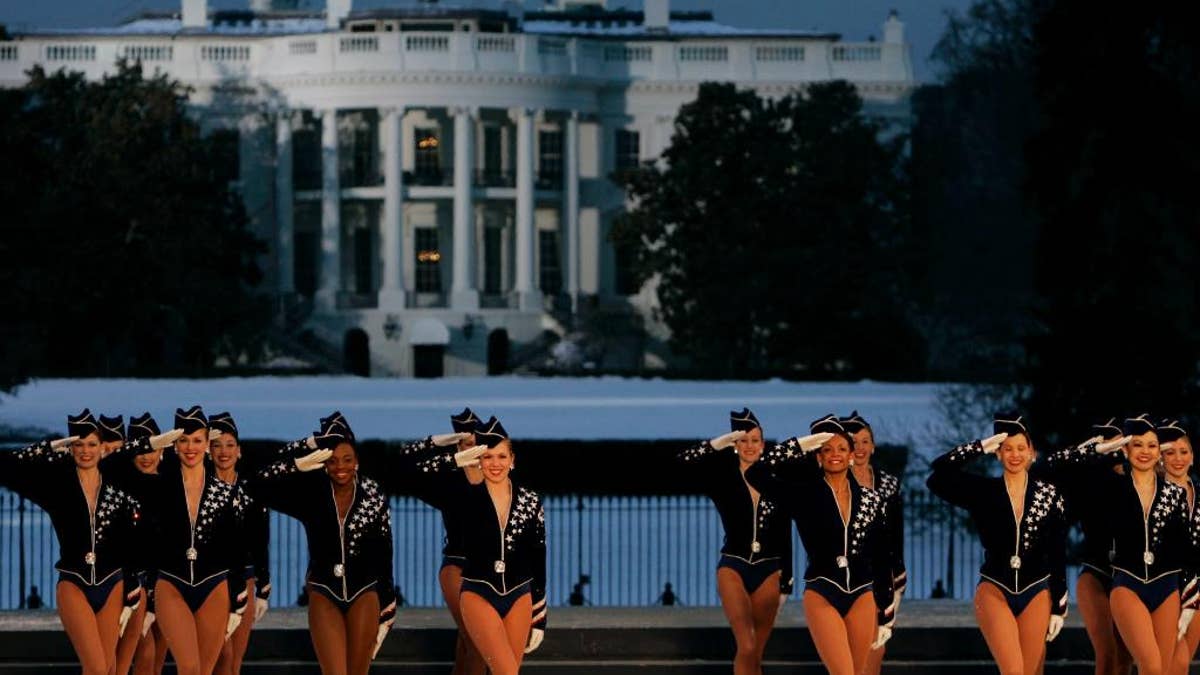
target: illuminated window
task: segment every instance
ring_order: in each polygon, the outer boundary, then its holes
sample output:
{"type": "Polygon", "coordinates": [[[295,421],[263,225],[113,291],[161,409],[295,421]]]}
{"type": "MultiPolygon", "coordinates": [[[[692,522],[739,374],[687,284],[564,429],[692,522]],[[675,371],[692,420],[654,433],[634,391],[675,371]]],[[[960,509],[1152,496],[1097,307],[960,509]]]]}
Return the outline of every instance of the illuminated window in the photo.
{"type": "Polygon", "coordinates": [[[438,233],[436,228],[428,227],[419,227],[414,229],[416,257],[415,274],[416,291],[420,293],[440,293],[442,289],[440,265],[441,255],[438,245],[438,233]]]}
{"type": "Polygon", "coordinates": [[[437,184],[441,177],[440,154],[440,145],[437,128],[428,128],[424,129],[416,129],[414,135],[414,171],[421,182],[437,184]]]}

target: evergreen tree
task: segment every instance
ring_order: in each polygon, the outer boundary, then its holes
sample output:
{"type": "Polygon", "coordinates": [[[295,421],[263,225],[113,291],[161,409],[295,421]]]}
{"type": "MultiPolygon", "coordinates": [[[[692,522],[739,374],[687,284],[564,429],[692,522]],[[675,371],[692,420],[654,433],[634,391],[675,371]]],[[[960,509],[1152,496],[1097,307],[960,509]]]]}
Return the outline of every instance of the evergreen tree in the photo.
{"type": "Polygon", "coordinates": [[[255,261],[264,246],[248,232],[240,197],[231,180],[237,149],[204,136],[188,110],[188,90],[161,74],[146,78],[140,65],[122,62],[115,74],[90,83],[80,73],[32,71],[24,88],[0,92],[0,156],[4,156],[6,178],[0,182],[0,202],[6,206],[1,222],[0,253],[8,263],[0,271],[0,310],[6,318],[0,333],[7,359],[0,385],[8,386],[32,375],[101,375],[151,373],[204,373],[217,357],[253,353],[270,319],[266,303],[252,290],[261,277],[255,261]]]}

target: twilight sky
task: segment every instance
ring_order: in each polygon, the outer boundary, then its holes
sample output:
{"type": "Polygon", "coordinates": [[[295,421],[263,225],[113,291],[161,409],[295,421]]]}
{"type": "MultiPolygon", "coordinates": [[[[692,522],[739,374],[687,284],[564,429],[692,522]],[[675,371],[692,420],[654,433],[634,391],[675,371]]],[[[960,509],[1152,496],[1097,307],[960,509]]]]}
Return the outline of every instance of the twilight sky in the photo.
{"type": "MultiPolygon", "coordinates": [[[[928,60],[929,54],[945,26],[947,10],[965,11],[972,0],[671,0],[672,10],[712,10],[719,22],[745,27],[781,27],[805,29],[813,28],[841,33],[844,40],[863,40],[870,36],[881,37],[881,25],[890,9],[896,9],[906,26],[907,36],[912,47],[917,79],[928,81],[934,79],[935,74],[928,60]]],[[[0,0],[0,21],[17,30],[35,27],[76,27],[112,25],[144,9],[176,9],[180,0],[0,0]]],[[[492,8],[517,5],[517,0],[457,0],[439,3],[445,6],[471,5],[492,8]]],[[[354,0],[354,8],[414,5],[414,0],[354,0]]],[[[248,0],[208,0],[211,8],[243,8],[248,6],[248,0]]],[[[608,7],[640,8],[642,0],[608,0],[608,7]]],[[[300,0],[302,7],[315,9],[323,6],[323,0],[300,0]]],[[[529,9],[540,8],[543,3],[538,0],[527,0],[526,5],[529,9]]]]}

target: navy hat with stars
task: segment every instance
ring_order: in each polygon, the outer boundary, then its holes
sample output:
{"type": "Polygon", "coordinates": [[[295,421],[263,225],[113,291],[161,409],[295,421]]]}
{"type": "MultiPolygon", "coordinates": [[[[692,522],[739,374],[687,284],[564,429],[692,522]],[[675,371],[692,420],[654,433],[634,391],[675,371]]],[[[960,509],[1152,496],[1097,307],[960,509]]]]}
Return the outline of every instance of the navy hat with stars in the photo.
{"type": "Polygon", "coordinates": [[[1160,442],[1172,442],[1187,436],[1187,432],[1180,424],[1178,420],[1164,420],[1156,429],[1158,438],[1160,442]]]}
{"type": "Polygon", "coordinates": [[[870,429],[870,426],[864,418],[859,414],[857,410],[853,410],[847,417],[840,418],[839,421],[845,431],[852,434],[865,429],[870,429]]]}
{"type": "Polygon", "coordinates": [[[131,416],[128,427],[127,436],[130,439],[144,438],[161,434],[160,428],[149,412],[145,412],[140,416],[131,416]]]}
{"type": "Polygon", "coordinates": [[[1112,417],[1105,422],[1091,425],[1091,430],[1094,435],[1099,435],[1106,439],[1122,435],[1122,431],[1121,427],[1117,425],[1116,418],[1112,417]]]}
{"type": "Polygon", "coordinates": [[[742,412],[734,411],[730,411],[730,419],[731,431],[749,431],[757,428],[761,429],[761,425],[754,414],[747,408],[743,408],[742,412]]]}
{"type": "Polygon", "coordinates": [[[335,411],[333,414],[320,420],[320,430],[314,435],[338,439],[352,444],[356,442],[355,436],[347,420],[339,411],[335,411]]]}
{"type": "Polygon", "coordinates": [[[123,416],[108,417],[104,415],[100,415],[99,420],[99,429],[101,440],[105,442],[124,441],[124,421],[123,416]]]}
{"type": "Polygon", "coordinates": [[[493,415],[488,421],[477,425],[474,432],[476,443],[483,445],[489,448],[494,448],[502,442],[509,439],[509,435],[497,418],[493,415]]]}
{"type": "Polygon", "coordinates": [[[1004,433],[1010,436],[1021,434],[1028,436],[1029,432],[1023,416],[1013,412],[1002,412],[995,415],[993,423],[993,434],[999,434],[1004,433]]]}
{"type": "Polygon", "coordinates": [[[842,435],[847,433],[839,418],[831,413],[824,416],[810,423],[810,434],[825,433],[832,433],[842,435]]]}
{"type": "Polygon", "coordinates": [[[1129,436],[1142,434],[1155,431],[1156,426],[1151,419],[1149,413],[1144,413],[1135,417],[1125,419],[1122,424],[1122,430],[1123,434],[1129,436]]]}
{"type": "Polygon", "coordinates": [[[237,426],[234,420],[229,412],[220,412],[212,415],[208,420],[210,429],[218,430],[224,434],[232,435],[235,439],[240,438],[237,426]]]}
{"type": "Polygon", "coordinates": [[[186,410],[177,408],[175,413],[174,424],[175,428],[180,429],[186,434],[190,434],[200,430],[208,428],[208,421],[202,409],[199,405],[195,405],[186,410]]]}
{"type": "Polygon", "coordinates": [[[89,409],[86,408],[77,415],[68,415],[67,419],[68,433],[71,436],[77,436],[82,438],[92,433],[100,434],[99,424],[89,409]]]}
{"type": "Polygon", "coordinates": [[[460,414],[450,416],[452,427],[456,433],[471,433],[475,431],[476,427],[481,421],[471,409],[467,406],[460,414]]]}

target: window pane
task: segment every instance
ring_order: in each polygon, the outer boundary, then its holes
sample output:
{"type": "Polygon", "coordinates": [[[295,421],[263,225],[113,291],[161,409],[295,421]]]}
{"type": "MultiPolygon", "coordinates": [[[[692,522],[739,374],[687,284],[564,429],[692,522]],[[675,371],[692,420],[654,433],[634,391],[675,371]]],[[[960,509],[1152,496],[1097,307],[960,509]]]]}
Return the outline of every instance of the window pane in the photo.
{"type": "Polygon", "coordinates": [[[436,228],[423,227],[414,229],[416,255],[415,276],[416,291],[420,293],[440,293],[442,289],[440,267],[441,254],[438,245],[438,233],[436,228]]]}
{"type": "Polygon", "coordinates": [[[560,262],[560,253],[558,231],[541,230],[539,234],[539,257],[540,289],[547,294],[559,294],[562,289],[562,278],[560,262]]]}
{"type": "Polygon", "coordinates": [[[638,167],[639,160],[639,132],[631,130],[621,129],[616,131],[615,144],[615,165],[618,170],[638,167]]]}

